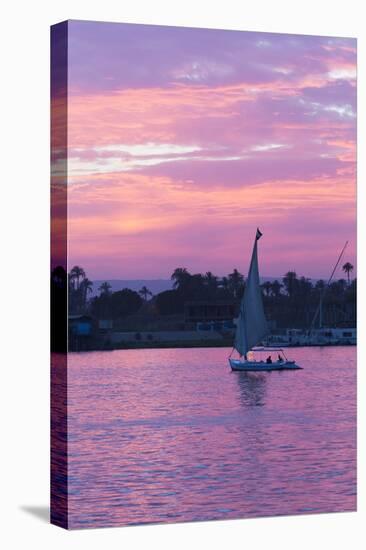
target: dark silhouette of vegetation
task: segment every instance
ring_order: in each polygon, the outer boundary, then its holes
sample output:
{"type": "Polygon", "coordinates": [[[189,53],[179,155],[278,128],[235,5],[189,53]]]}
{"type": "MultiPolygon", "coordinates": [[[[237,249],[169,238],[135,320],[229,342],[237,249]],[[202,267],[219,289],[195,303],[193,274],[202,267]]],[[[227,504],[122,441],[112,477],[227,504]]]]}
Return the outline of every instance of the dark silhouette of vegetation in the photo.
{"type": "Polygon", "coordinates": [[[350,273],[352,272],[354,268],[352,264],[348,262],[342,266],[343,271],[347,274],[348,284],[350,284],[350,273]]]}
{"type": "Polygon", "coordinates": [[[118,319],[122,319],[137,312],[141,308],[143,301],[137,292],[136,292],[126,288],[122,290],[114,292],[103,292],[98,296],[92,299],[90,310],[92,314],[98,319],[110,319],[114,320],[118,319]]]}
{"type": "Polygon", "coordinates": [[[240,297],[244,289],[244,276],[235,268],[232,273],[228,275],[228,290],[233,294],[234,298],[240,297]]]}
{"type": "Polygon", "coordinates": [[[143,286],[139,291],[139,295],[145,300],[143,301],[147,301],[149,295],[151,298],[153,295],[151,291],[145,286],[143,286]]]}
{"type": "Polygon", "coordinates": [[[190,274],[188,272],[186,268],[176,268],[172,275],[171,276],[171,280],[174,281],[173,286],[174,288],[178,288],[183,286],[185,282],[186,281],[190,278],[190,274]]]}
{"type": "Polygon", "coordinates": [[[79,287],[81,292],[81,300],[84,307],[85,307],[86,303],[87,303],[88,293],[92,293],[93,287],[93,282],[87,278],[85,277],[81,282],[79,287]]]}
{"type": "Polygon", "coordinates": [[[83,312],[86,308],[88,296],[88,293],[92,292],[93,283],[86,276],[85,272],[82,268],[78,266],[74,266],[71,270],[68,277],[69,295],[69,310],[76,314],[83,312]]]}
{"type": "Polygon", "coordinates": [[[171,315],[176,314],[183,313],[184,307],[184,297],[183,293],[176,290],[169,290],[159,293],[156,297],[156,306],[159,314],[164,315],[171,315]]]}
{"type": "MultiPolygon", "coordinates": [[[[171,276],[173,287],[154,296],[145,285],[138,292],[128,289],[112,292],[111,285],[106,281],[99,286],[99,295],[91,298],[92,284],[81,267],[75,265],[68,275],[69,301],[69,313],[88,313],[97,319],[122,320],[137,313],[140,319],[148,316],[152,324],[154,319],[177,316],[182,320],[187,302],[228,303],[234,304],[237,312],[245,287],[245,280],[242,274],[236,269],[226,276],[220,278],[209,271],[204,274],[192,274],[184,267],[176,268],[171,276]]],[[[356,326],[356,280],[349,279],[354,266],[348,263],[343,265],[343,271],[347,274],[348,282],[344,279],[335,280],[327,288],[325,280],[313,282],[305,277],[298,277],[295,271],[288,271],[281,280],[265,281],[262,286],[264,305],[267,319],[274,322],[277,328],[309,328],[322,300],[322,326],[356,326]]],[[[64,276],[60,270],[53,273],[54,285],[61,284],[64,276]]],[[[140,326],[136,326],[136,330],[140,330],[140,326]]]]}
{"type": "Polygon", "coordinates": [[[102,295],[109,295],[111,292],[111,285],[107,282],[103,282],[99,287],[98,289],[102,295]]]}
{"type": "Polygon", "coordinates": [[[75,266],[71,269],[69,278],[75,288],[76,285],[76,289],[78,289],[80,284],[80,280],[84,279],[86,275],[84,270],[78,266],[75,266]]]}
{"type": "Polygon", "coordinates": [[[289,271],[283,278],[283,285],[282,290],[278,281],[271,282],[269,293],[264,293],[264,303],[267,319],[275,321],[278,328],[309,328],[314,320],[314,316],[319,309],[320,299],[322,303],[322,320],[319,315],[315,320],[315,327],[319,327],[321,321],[323,326],[356,327],[356,278],[348,285],[344,279],[334,280],[327,288],[325,280],[317,280],[314,285],[309,279],[302,277],[298,278],[295,272],[289,271]]]}

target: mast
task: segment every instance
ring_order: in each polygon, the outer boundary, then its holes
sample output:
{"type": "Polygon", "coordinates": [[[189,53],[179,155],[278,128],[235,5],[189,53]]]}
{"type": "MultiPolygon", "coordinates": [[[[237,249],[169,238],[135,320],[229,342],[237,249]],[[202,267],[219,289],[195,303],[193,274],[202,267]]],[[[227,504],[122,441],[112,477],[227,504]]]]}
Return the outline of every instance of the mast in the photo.
{"type": "Polygon", "coordinates": [[[336,270],[340,262],[343,255],[348,244],[348,241],[346,241],[339,256],[330,276],[326,284],[320,294],[320,298],[318,307],[314,315],[310,328],[310,334],[313,330],[318,314],[319,316],[319,328],[322,328],[322,308],[324,295],[332,280],[336,270]]]}

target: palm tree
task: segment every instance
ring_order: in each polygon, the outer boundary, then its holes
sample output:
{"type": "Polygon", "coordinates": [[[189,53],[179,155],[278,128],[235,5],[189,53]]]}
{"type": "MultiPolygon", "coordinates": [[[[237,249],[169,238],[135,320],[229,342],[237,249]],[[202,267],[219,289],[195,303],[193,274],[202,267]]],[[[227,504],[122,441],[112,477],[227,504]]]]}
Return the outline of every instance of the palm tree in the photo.
{"type": "Polygon", "coordinates": [[[230,289],[231,289],[233,293],[235,298],[238,296],[238,293],[240,289],[244,283],[244,278],[242,274],[235,268],[232,273],[228,275],[230,289]]]}
{"type": "Polygon", "coordinates": [[[141,297],[146,301],[148,296],[153,296],[152,292],[145,286],[143,286],[138,292],[141,297]]]}
{"type": "Polygon", "coordinates": [[[284,276],[282,280],[288,295],[291,299],[293,297],[297,282],[298,282],[296,272],[292,271],[288,271],[284,276]]]}
{"type": "Polygon", "coordinates": [[[86,278],[85,278],[81,281],[80,285],[80,289],[82,294],[82,298],[83,306],[85,307],[86,305],[88,292],[91,293],[92,291],[93,283],[90,279],[86,278]]]}
{"type": "Polygon", "coordinates": [[[112,287],[111,286],[108,282],[103,282],[98,289],[100,291],[101,295],[109,295],[112,287]]]}
{"type": "Polygon", "coordinates": [[[72,281],[76,280],[76,288],[79,289],[80,281],[80,279],[84,279],[86,275],[84,270],[80,267],[79,266],[75,266],[71,269],[70,274],[70,278],[72,281]]]}
{"type": "Polygon", "coordinates": [[[350,284],[350,273],[353,271],[354,267],[351,263],[348,262],[343,265],[342,270],[347,274],[348,284],[349,286],[350,284]]]}
{"type": "Polygon", "coordinates": [[[190,275],[187,269],[185,268],[176,268],[171,276],[171,280],[173,280],[174,281],[173,286],[174,288],[178,288],[184,285],[185,281],[186,283],[190,276],[190,275]]]}
{"type": "Polygon", "coordinates": [[[209,271],[204,275],[204,279],[209,288],[216,289],[218,285],[218,277],[212,274],[213,273],[209,271]]]}

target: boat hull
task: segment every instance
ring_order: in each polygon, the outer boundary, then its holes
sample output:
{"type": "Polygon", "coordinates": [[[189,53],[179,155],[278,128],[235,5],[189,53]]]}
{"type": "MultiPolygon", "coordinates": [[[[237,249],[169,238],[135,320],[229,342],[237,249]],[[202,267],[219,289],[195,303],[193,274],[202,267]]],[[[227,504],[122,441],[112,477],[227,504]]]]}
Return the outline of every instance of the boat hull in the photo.
{"type": "Polygon", "coordinates": [[[298,370],[303,369],[293,361],[286,361],[280,362],[268,363],[264,361],[243,361],[229,358],[229,362],[232,370],[234,371],[257,372],[261,372],[278,370],[298,370]]]}

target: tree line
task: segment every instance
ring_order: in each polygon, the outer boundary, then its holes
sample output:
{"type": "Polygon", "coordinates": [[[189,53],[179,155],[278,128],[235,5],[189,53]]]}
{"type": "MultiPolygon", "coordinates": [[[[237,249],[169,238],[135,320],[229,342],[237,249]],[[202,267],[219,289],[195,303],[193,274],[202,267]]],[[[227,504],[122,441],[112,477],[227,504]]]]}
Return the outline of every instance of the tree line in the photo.
{"type": "MultiPolygon", "coordinates": [[[[88,313],[99,319],[121,319],[138,312],[147,304],[152,305],[154,313],[161,316],[183,314],[185,303],[195,301],[218,302],[230,302],[238,306],[245,289],[245,277],[236,269],[224,277],[218,277],[211,272],[191,274],[186,268],[176,268],[171,276],[172,289],[161,292],[154,296],[145,285],[137,292],[127,288],[113,292],[110,284],[106,280],[98,288],[98,295],[92,297],[93,283],[80,266],[74,266],[67,275],[70,314],[88,313]]],[[[346,278],[335,280],[328,285],[322,278],[314,282],[304,276],[300,277],[293,271],[288,271],[280,280],[266,281],[261,285],[267,319],[276,321],[279,326],[308,326],[313,314],[317,309],[321,299],[324,324],[356,325],[356,279],[350,279],[354,267],[348,261],[342,268],[346,278]]],[[[60,271],[57,267],[56,279],[60,280],[60,271]]]]}

